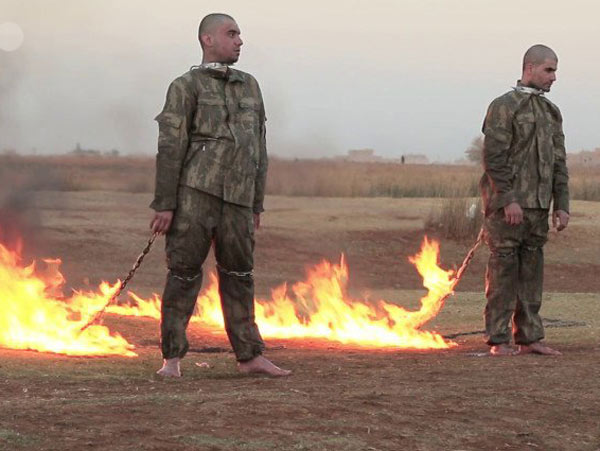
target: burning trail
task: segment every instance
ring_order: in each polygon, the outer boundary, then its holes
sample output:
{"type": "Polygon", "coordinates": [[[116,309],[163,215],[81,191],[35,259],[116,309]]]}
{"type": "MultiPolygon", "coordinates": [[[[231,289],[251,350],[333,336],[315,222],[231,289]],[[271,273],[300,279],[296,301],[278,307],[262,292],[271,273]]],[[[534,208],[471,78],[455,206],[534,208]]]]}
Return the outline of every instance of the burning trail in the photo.
{"type": "MultiPolygon", "coordinates": [[[[410,259],[422,277],[427,293],[421,300],[419,310],[410,311],[382,299],[374,302],[352,299],[347,294],[348,269],[343,259],[338,265],[324,261],[310,269],[305,280],[289,287],[285,284],[274,289],[269,300],[256,299],[256,320],[264,338],[313,338],[373,348],[378,347],[410,349],[448,348],[456,344],[444,340],[438,333],[421,330],[422,326],[438,314],[457,281],[453,271],[439,268],[439,244],[425,238],[420,252],[410,259]]],[[[61,261],[45,261],[53,270],[43,275],[36,271],[35,265],[21,266],[19,254],[0,247],[0,346],[15,349],[29,349],[73,355],[113,355],[134,356],[133,347],[121,336],[100,325],[92,325],[81,332],[82,327],[103,307],[120,286],[120,282],[113,284],[101,283],[98,293],[75,293],[66,300],[55,294],[65,282],[57,268],[61,261]]],[[[192,320],[205,326],[224,328],[216,277],[211,273],[209,286],[199,295],[197,310],[192,320]]],[[[160,298],[156,295],[149,299],[143,299],[130,291],[128,304],[109,305],[105,312],[125,316],[140,316],[160,318],[160,298]]]]}
{"type": "Polygon", "coordinates": [[[118,287],[104,283],[99,286],[99,293],[74,293],[70,299],[60,299],[61,288],[65,281],[58,269],[61,260],[44,260],[48,268],[44,272],[36,271],[36,265],[22,266],[19,251],[11,251],[0,243],[0,346],[13,349],[25,349],[79,356],[119,355],[131,357],[136,356],[131,345],[119,334],[111,333],[107,327],[95,324],[81,333],[80,328],[92,314],[111,297],[118,287]]]}
{"type": "MultiPolygon", "coordinates": [[[[439,267],[439,244],[425,238],[420,252],[410,259],[423,279],[423,285],[429,291],[420,301],[420,310],[409,311],[398,305],[382,300],[373,302],[351,299],[347,294],[348,268],[343,259],[338,265],[324,261],[309,270],[305,281],[296,283],[289,290],[286,284],[274,289],[269,300],[256,299],[256,321],[264,338],[315,338],[368,347],[384,347],[421,349],[448,348],[456,344],[444,340],[439,333],[420,330],[422,326],[437,315],[443,306],[445,299],[452,293],[456,282],[453,271],[445,270],[439,267]]],[[[216,276],[211,273],[209,287],[198,297],[197,310],[191,320],[212,327],[224,328],[216,276]]],[[[107,308],[107,312],[121,315],[160,318],[160,299],[157,295],[146,301],[130,291],[131,305],[114,305],[107,308]]]]}

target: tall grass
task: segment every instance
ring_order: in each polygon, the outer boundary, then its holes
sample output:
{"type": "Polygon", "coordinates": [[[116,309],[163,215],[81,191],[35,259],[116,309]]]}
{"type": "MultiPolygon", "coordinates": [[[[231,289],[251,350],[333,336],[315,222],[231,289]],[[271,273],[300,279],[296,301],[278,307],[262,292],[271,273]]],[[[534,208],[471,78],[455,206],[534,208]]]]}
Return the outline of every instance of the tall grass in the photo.
{"type": "Polygon", "coordinates": [[[482,205],[480,199],[476,198],[453,198],[449,199],[444,199],[440,207],[431,211],[425,222],[426,228],[434,230],[443,237],[458,240],[472,239],[476,237],[482,225],[483,219],[482,205]]]}
{"type": "Polygon", "coordinates": [[[570,169],[570,177],[569,188],[571,199],[577,200],[596,201],[600,201],[600,171],[598,167],[591,167],[577,166],[570,169]]]}
{"type": "MultiPolygon", "coordinates": [[[[331,160],[288,160],[272,157],[270,161],[266,193],[274,195],[320,197],[401,197],[465,198],[478,196],[478,182],[482,172],[478,166],[436,165],[404,165],[389,163],[360,163],[331,160]]],[[[55,156],[34,156],[0,155],[0,186],[26,186],[31,189],[70,191],[99,190],[130,192],[152,192],[154,185],[154,157],[75,156],[71,155],[55,156]]],[[[581,200],[600,201],[600,172],[592,168],[576,166],[570,169],[571,177],[570,187],[572,199],[581,200]]]]}
{"type": "Polygon", "coordinates": [[[42,157],[32,156],[4,155],[0,157],[0,187],[22,187],[32,190],[83,191],[97,190],[131,192],[152,192],[154,183],[154,160],[148,157],[138,158],[124,158],[108,156],[46,156],[42,157]]]}
{"type": "Polygon", "coordinates": [[[266,193],[293,196],[327,197],[458,197],[478,196],[477,189],[480,173],[476,168],[468,166],[433,165],[402,165],[390,163],[361,163],[325,160],[293,160],[271,159],[266,193]]]}

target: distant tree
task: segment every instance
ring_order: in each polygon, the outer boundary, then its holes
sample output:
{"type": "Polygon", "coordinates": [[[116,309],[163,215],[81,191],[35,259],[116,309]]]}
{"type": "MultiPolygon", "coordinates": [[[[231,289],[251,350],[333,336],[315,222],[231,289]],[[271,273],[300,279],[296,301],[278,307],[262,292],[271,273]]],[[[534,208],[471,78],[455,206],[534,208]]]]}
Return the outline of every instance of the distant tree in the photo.
{"type": "Polygon", "coordinates": [[[482,163],[483,155],[483,147],[484,143],[483,136],[478,136],[472,140],[470,145],[465,152],[467,160],[473,163],[478,164],[482,163]]]}

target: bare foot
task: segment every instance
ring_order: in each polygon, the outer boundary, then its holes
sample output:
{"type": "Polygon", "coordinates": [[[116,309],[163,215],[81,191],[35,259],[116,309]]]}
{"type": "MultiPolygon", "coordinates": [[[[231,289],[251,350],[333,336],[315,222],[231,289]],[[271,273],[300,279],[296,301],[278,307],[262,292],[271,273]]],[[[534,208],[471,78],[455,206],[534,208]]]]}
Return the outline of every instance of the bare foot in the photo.
{"type": "Polygon", "coordinates": [[[164,377],[177,377],[175,378],[181,377],[180,366],[180,358],[174,358],[170,359],[163,359],[163,367],[155,373],[164,377]]]}
{"type": "Polygon", "coordinates": [[[499,345],[494,345],[490,347],[489,354],[492,356],[512,356],[516,354],[516,352],[512,347],[507,344],[497,344],[499,345]]]}
{"type": "Polygon", "coordinates": [[[261,355],[259,355],[251,360],[244,362],[238,362],[238,370],[243,373],[248,374],[265,374],[274,377],[281,377],[290,375],[292,372],[289,370],[285,370],[278,367],[261,355]]]}
{"type": "Polygon", "coordinates": [[[562,353],[549,347],[542,342],[538,341],[527,345],[520,345],[518,354],[522,355],[531,353],[544,355],[557,356],[562,355],[562,353]]]}

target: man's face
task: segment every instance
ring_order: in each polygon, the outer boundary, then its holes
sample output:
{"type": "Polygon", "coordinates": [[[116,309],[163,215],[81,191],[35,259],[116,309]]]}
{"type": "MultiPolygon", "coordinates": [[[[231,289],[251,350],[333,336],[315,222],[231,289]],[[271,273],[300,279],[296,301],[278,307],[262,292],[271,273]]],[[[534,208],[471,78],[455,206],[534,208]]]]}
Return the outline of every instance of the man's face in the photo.
{"type": "Polygon", "coordinates": [[[225,20],[215,28],[214,32],[210,36],[210,55],[213,62],[217,62],[225,64],[232,64],[238,61],[243,43],[240,37],[240,30],[235,21],[229,20],[225,20]]]}
{"type": "Polygon", "coordinates": [[[543,63],[538,65],[528,64],[525,72],[528,83],[526,83],[528,86],[543,90],[545,92],[549,92],[553,83],[556,79],[557,61],[553,59],[546,59],[543,63]]]}

